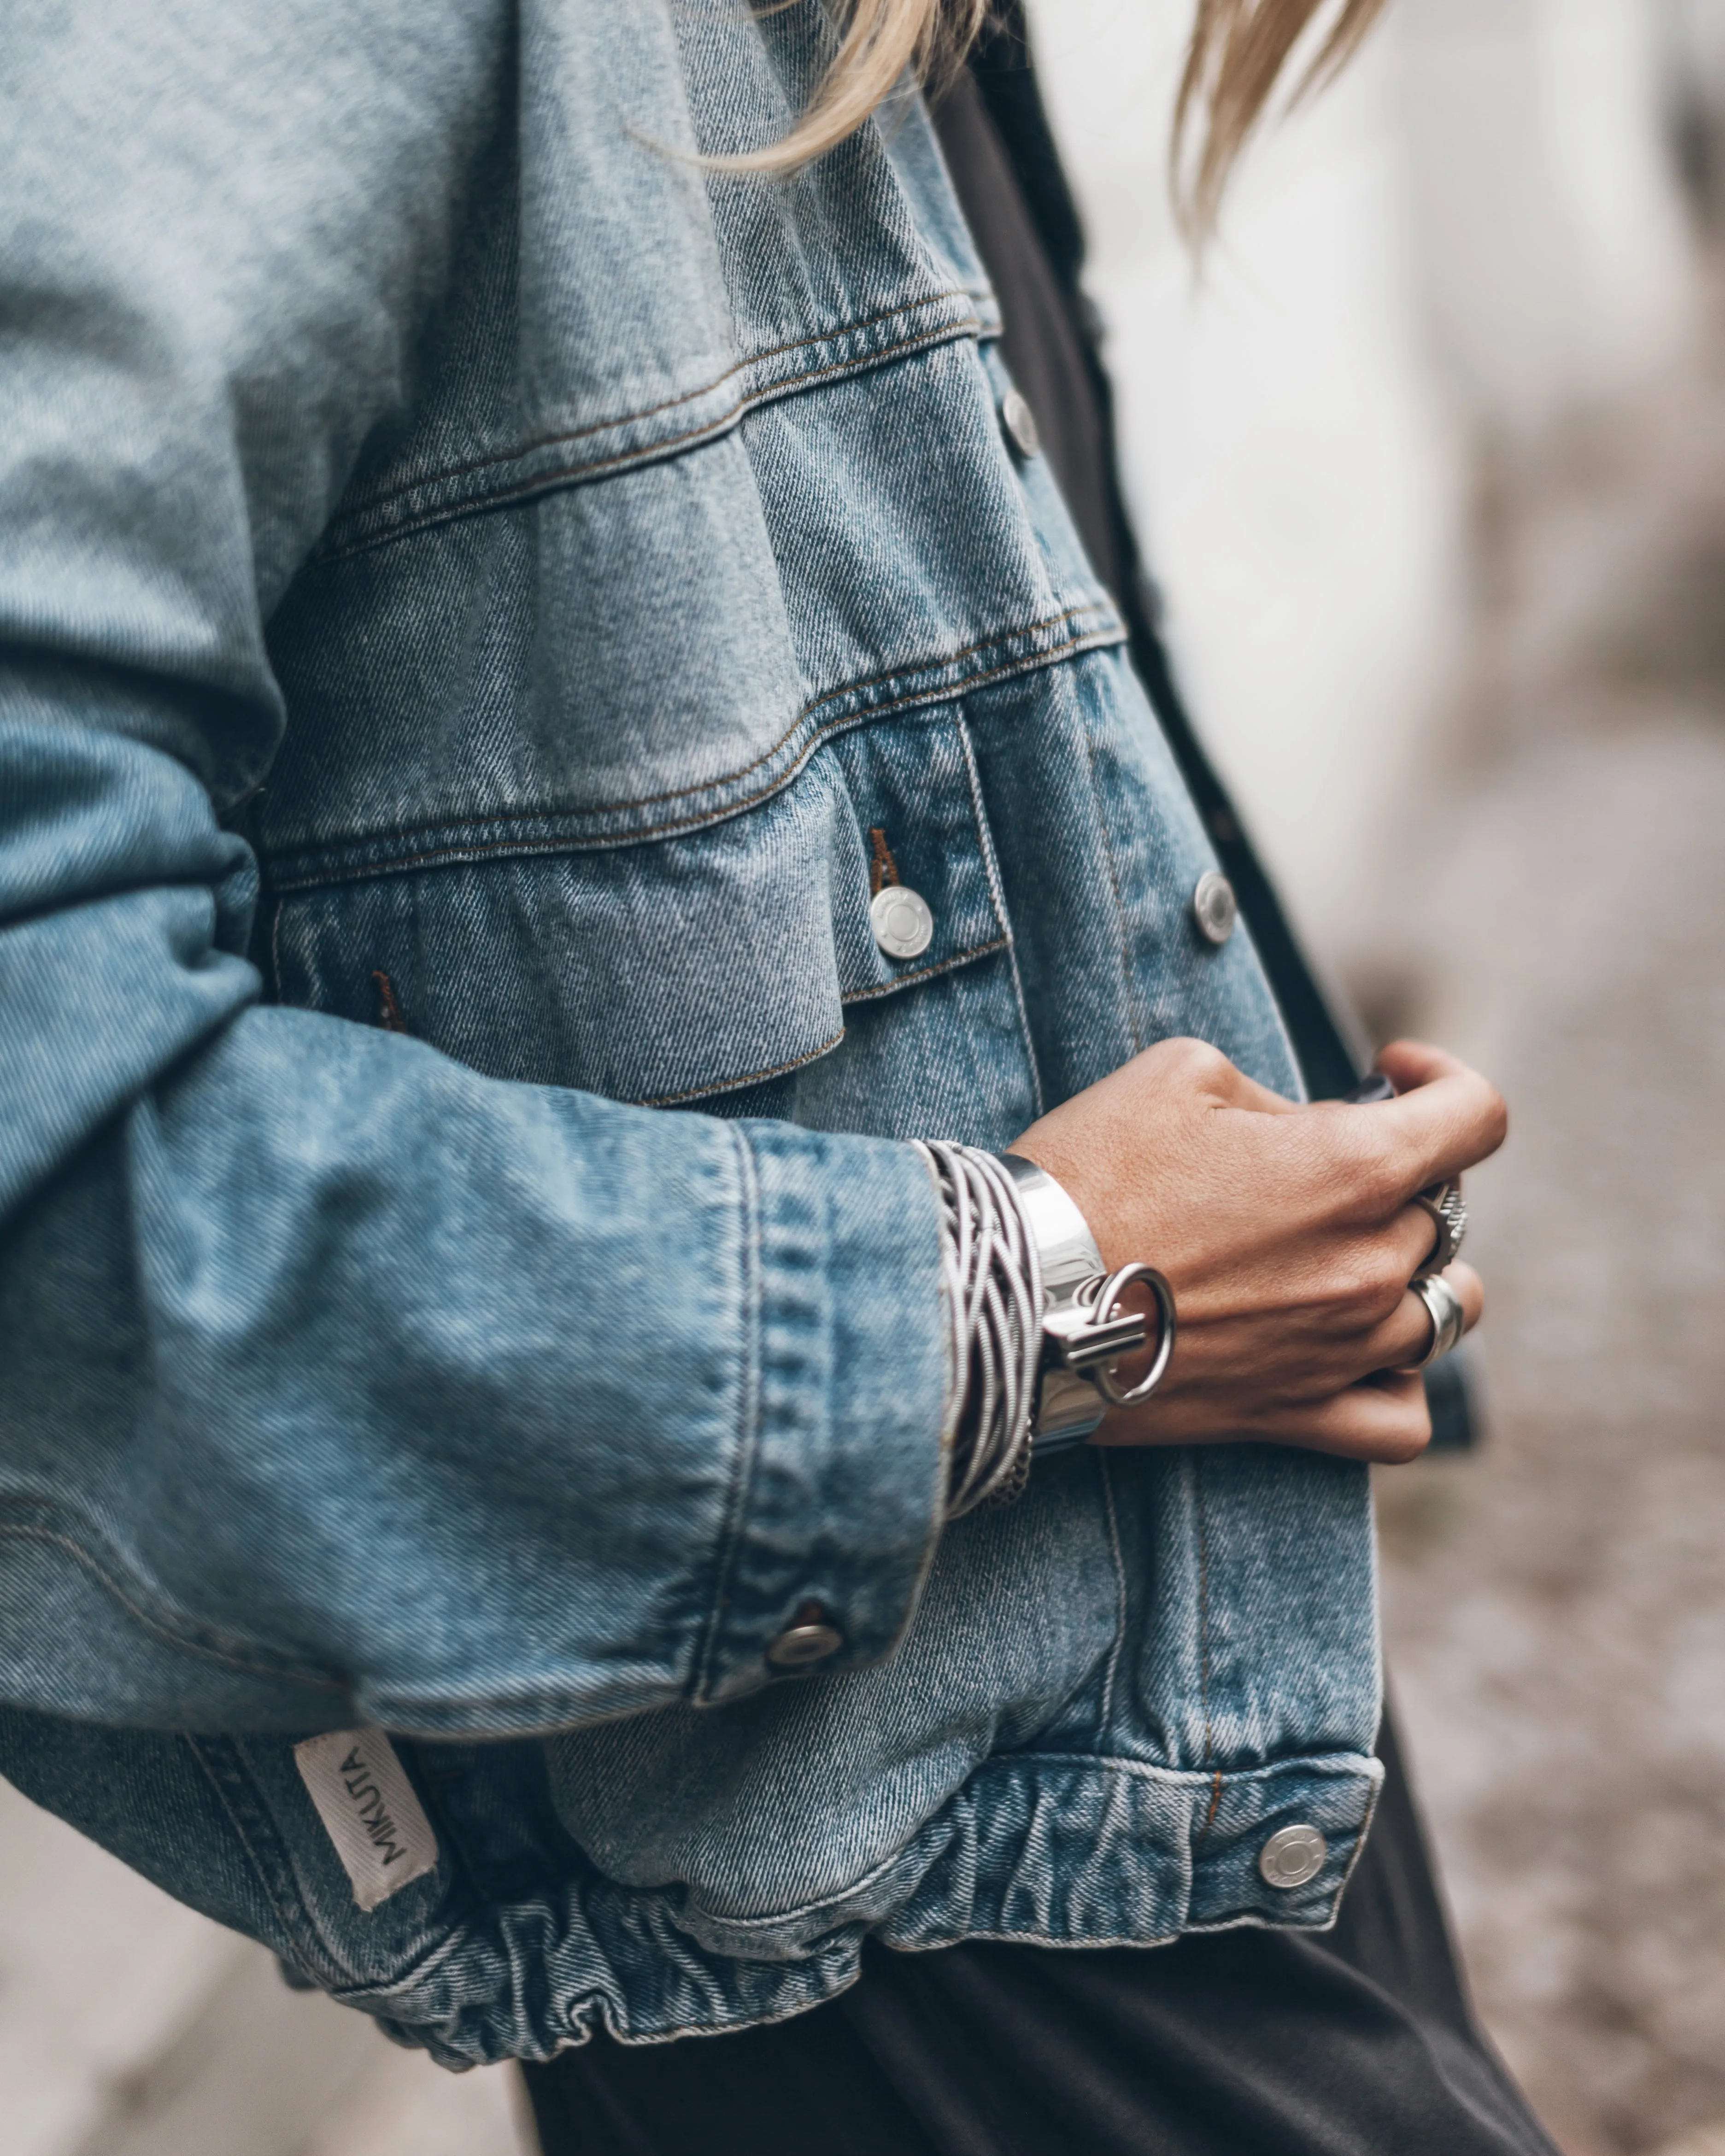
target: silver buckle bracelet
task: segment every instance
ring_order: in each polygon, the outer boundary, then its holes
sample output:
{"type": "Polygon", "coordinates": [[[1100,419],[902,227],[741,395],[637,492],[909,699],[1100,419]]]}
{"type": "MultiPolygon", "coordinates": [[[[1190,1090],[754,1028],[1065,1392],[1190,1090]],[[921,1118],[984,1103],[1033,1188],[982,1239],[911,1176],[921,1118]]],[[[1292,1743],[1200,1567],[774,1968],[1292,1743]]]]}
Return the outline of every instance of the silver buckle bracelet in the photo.
{"type": "Polygon", "coordinates": [[[1153,1394],[1166,1372],[1175,1343],[1177,1318],[1173,1292],[1163,1274],[1147,1264],[1133,1263],[1109,1274],[1082,1212],[1055,1178],[1028,1159],[1009,1153],[999,1156],[1015,1187],[1023,1219],[1038,1248],[1045,1300],[1040,1375],[1032,1427],[1032,1451],[1038,1459],[1086,1441],[1100,1425],[1109,1405],[1137,1405],[1153,1394]],[[1157,1348],[1151,1368],[1137,1385],[1124,1389],[1114,1373],[1119,1359],[1145,1349],[1151,1339],[1147,1317],[1120,1307],[1125,1291],[1140,1281],[1150,1287],[1158,1311],[1157,1348]]]}

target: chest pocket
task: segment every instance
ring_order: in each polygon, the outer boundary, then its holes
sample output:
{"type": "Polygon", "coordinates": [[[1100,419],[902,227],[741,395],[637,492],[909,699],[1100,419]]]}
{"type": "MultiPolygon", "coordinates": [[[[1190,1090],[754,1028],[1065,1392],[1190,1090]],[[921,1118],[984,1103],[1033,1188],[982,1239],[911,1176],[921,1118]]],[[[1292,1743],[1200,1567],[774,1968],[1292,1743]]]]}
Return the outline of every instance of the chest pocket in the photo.
{"type": "Polygon", "coordinates": [[[490,1075],[581,1088],[640,1104],[679,1106],[796,1071],[838,1046],[850,1013],[1003,949],[1007,942],[959,713],[949,705],[867,722],[816,744],[798,775],[754,809],[636,844],[578,850],[535,844],[518,825],[503,839],[479,827],[439,833],[431,849],[347,864],[326,853],[314,881],[264,863],[272,890],[270,959],[280,1001],[414,1034],[490,1075]]]}

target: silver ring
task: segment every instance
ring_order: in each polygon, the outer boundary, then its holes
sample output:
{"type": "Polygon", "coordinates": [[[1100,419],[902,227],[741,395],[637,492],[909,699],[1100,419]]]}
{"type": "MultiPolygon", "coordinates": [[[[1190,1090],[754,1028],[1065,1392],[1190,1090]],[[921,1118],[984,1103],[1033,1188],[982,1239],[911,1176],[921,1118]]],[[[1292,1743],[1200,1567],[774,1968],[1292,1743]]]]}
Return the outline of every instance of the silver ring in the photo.
{"type": "Polygon", "coordinates": [[[1468,1211],[1459,1181],[1451,1180],[1434,1185],[1417,1194],[1411,1202],[1426,1212],[1435,1225],[1435,1239],[1431,1250],[1413,1275],[1413,1284],[1417,1286],[1423,1279],[1445,1271],[1459,1254],[1467,1231],[1468,1211]]]}
{"type": "Polygon", "coordinates": [[[1453,1286],[1440,1275],[1416,1279],[1412,1284],[1413,1291],[1424,1305],[1432,1322],[1432,1339],[1421,1358],[1404,1368],[1422,1372],[1455,1348],[1465,1333],[1466,1323],[1465,1306],[1453,1286]]]}
{"type": "Polygon", "coordinates": [[[1105,1324],[1116,1312],[1125,1289],[1141,1281],[1149,1286],[1158,1306],[1159,1336],[1156,1355],[1146,1377],[1128,1391],[1117,1386],[1109,1366],[1096,1367],[1087,1373],[1096,1389],[1115,1406],[1128,1406],[1142,1403],[1155,1390],[1165,1373],[1175,1345],[1177,1318],[1173,1291],[1165,1276],[1147,1264],[1134,1263],[1120,1269],[1099,1284],[1093,1296],[1086,1297],[1097,1322],[1105,1324]]]}

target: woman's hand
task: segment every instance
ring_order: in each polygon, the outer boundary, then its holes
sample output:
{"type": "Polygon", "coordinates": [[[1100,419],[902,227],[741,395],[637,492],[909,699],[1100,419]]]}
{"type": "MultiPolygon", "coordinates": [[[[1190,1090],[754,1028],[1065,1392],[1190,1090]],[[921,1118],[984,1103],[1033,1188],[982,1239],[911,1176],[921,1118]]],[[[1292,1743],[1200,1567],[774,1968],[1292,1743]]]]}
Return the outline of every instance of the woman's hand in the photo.
{"type": "MultiPolygon", "coordinates": [[[[1142,1407],[1111,1410],[1096,1441],[1114,1445],[1263,1440],[1384,1462],[1404,1462],[1424,1450],[1431,1431],[1420,1378],[1408,1370],[1430,1343],[1430,1319],[1409,1281],[1434,1246],[1434,1224],[1414,1195],[1491,1155],[1507,1133],[1507,1108],[1490,1083],[1441,1050],[1405,1040],[1384,1050],[1378,1064],[1399,1088],[1394,1102],[1293,1105],[1253,1082],[1210,1046],[1183,1039],[1162,1043],[1039,1121],[1010,1148],[1055,1175],[1084,1213],[1110,1268],[1142,1259],[1164,1272],[1175,1291],[1179,1321],[1176,1350],[1160,1389],[1142,1407]]],[[[1445,1274],[1476,1324],[1484,1294],[1472,1268],[1456,1263],[1445,1274]]]]}

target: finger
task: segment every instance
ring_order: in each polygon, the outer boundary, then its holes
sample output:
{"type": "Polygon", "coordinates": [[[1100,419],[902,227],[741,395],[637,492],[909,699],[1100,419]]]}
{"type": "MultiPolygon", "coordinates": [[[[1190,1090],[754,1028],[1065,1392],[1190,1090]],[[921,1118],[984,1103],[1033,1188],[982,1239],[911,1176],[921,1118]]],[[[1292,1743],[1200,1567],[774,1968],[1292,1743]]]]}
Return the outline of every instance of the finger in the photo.
{"type": "Polygon", "coordinates": [[[1345,1458],[1386,1465],[1403,1465],[1422,1454],[1430,1441],[1431,1421],[1423,1381],[1417,1373],[1403,1372],[1385,1374],[1348,1388],[1322,1403],[1281,1413],[1258,1435],[1271,1442],[1312,1450],[1345,1458]]]}
{"type": "Polygon", "coordinates": [[[1374,1067],[1392,1080],[1398,1095],[1414,1091],[1442,1076],[1453,1075],[1467,1068],[1461,1059],[1436,1045],[1402,1037],[1384,1047],[1375,1060],[1374,1067]]]}
{"type": "MultiPolygon", "coordinates": [[[[1410,1288],[1394,1315],[1367,1337],[1363,1348],[1375,1370],[1407,1372],[1420,1361],[1432,1344],[1433,1320],[1423,1300],[1410,1288]]],[[[1459,1262],[1446,1269],[1442,1277],[1460,1297],[1465,1314],[1464,1332],[1471,1332],[1479,1322],[1484,1308],[1484,1286],[1472,1266],[1459,1262]]]]}
{"type": "Polygon", "coordinates": [[[1435,1250],[1440,1232],[1432,1214],[1425,1205],[1410,1203],[1399,1209],[1384,1233],[1395,1255],[1396,1268],[1402,1280],[1411,1281],[1414,1273],[1425,1265],[1435,1250]]]}
{"type": "Polygon", "coordinates": [[[1392,1101],[1361,1111],[1362,1138],[1372,1142],[1389,1142],[1388,1168],[1396,1188],[1406,1198],[1435,1182],[1455,1177],[1497,1151],[1507,1132],[1507,1111],[1501,1095],[1482,1075],[1440,1050],[1397,1043],[1395,1051],[1384,1051],[1403,1070],[1423,1069],[1431,1074],[1392,1101]]]}

